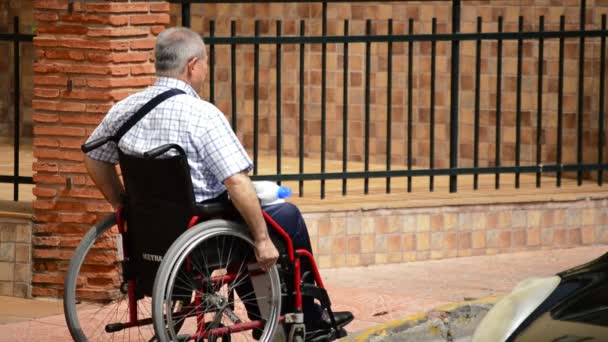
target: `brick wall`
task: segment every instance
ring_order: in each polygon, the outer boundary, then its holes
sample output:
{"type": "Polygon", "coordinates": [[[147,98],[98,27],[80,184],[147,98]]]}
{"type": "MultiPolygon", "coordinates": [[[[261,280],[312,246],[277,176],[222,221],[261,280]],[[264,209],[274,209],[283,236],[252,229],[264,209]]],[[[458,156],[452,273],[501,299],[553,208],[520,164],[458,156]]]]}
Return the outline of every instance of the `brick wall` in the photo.
{"type": "MultiPolygon", "coordinates": [[[[216,20],[216,36],[230,36],[230,20],[236,20],[238,35],[253,36],[254,19],[261,20],[261,35],[276,35],[275,20],[283,20],[283,35],[299,35],[299,20],[306,20],[306,35],[321,35],[321,4],[261,4],[216,4],[192,5],[192,28],[204,35],[209,35],[209,20],[216,20]]],[[[409,17],[414,20],[414,33],[430,33],[432,17],[437,17],[437,33],[451,33],[451,1],[408,1],[328,4],[328,35],[343,35],[343,19],[350,19],[350,33],[356,35],[365,34],[365,19],[373,19],[372,34],[387,34],[387,19],[394,18],[394,34],[407,34],[409,17]]],[[[545,15],[545,30],[558,30],[560,15],[566,15],[566,30],[578,30],[580,13],[578,0],[531,1],[462,1],[461,32],[475,32],[477,16],[483,17],[483,31],[497,32],[498,15],[504,17],[504,31],[517,31],[518,16],[523,15],[525,20],[524,31],[538,30],[538,16],[545,15]]],[[[416,166],[429,166],[430,66],[431,43],[416,43],[414,48],[413,137],[413,157],[416,166]]],[[[483,42],[481,72],[480,166],[494,165],[496,100],[496,41],[483,42]]],[[[386,116],[387,44],[373,44],[371,66],[371,105],[370,148],[373,162],[384,163],[386,151],[386,116]]],[[[534,41],[525,41],[523,51],[521,158],[524,165],[536,161],[536,104],[538,44],[534,41]]],[[[364,116],[365,44],[351,44],[349,64],[349,159],[357,162],[363,159],[364,116]]],[[[392,160],[399,165],[405,165],[407,154],[407,46],[402,42],[393,45],[392,160]]],[[[335,159],[342,159],[342,44],[327,44],[327,157],[335,159]]],[[[545,40],[545,59],[543,108],[542,159],[545,164],[556,162],[557,120],[558,41],[545,40]]],[[[459,166],[472,166],[473,148],[475,42],[463,42],[461,48],[460,139],[459,166]]],[[[438,42],[437,50],[435,167],[447,167],[449,158],[450,42],[438,42]]],[[[305,86],[305,143],[307,155],[314,156],[320,153],[321,83],[321,58],[320,45],[307,46],[305,86]]],[[[298,51],[296,45],[283,45],[282,78],[283,150],[292,156],[297,154],[298,110],[298,51]]],[[[502,118],[501,158],[504,165],[513,165],[515,152],[516,69],[517,41],[505,41],[503,47],[502,118]]],[[[261,45],[260,50],[260,149],[272,153],[276,148],[275,100],[276,90],[275,46],[261,45]]],[[[585,163],[597,159],[597,122],[599,77],[599,39],[587,39],[585,70],[584,125],[585,163]]],[[[567,39],[565,49],[563,162],[576,162],[576,140],[578,61],[578,39],[567,39]]],[[[237,49],[237,98],[238,128],[246,146],[251,149],[253,144],[253,46],[242,46],[237,49]]],[[[216,103],[229,117],[232,111],[230,100],[230,52],[227,46],[217,46],[216,103]]],[[[604,1],[587,1],[587,29],[599,29],[602,14],[608,13],[608,4],[604,1]]],[[[172,5],[172,24],[179,24],[179,5],[172,5]]]]}
{"type": "Polygon", "coordinates": [[[74,250],[85,231],[111,209],[86,175],[80,146],[115,102],[152,83],[155,79],[153,60],[154,35],[159,33],[169,21],[169,4],[162,2],[134,1],[121,3],[100,1],[74,2],[73,12],[69,13],[67,0],[35,0],[34,14],[38,27],[38,34],[34,41],[37,58],[34,68],[34,157],[38,159],[33,166],[35,187],[33,245],[33,296],[56,296],[61,294],[64,273],[74,250]]]}
{"type": "Polygon", "coordinates": [[[403,209],[383,209],[364,211],[309,213],[304,214],[310,233],[315,257],[320,267],[339,267],[406,262],[455,257],[493,254],[597,244],[608,244],[608,200],[604,198],[553,203],[547,202],[500,205],[492,204],[468,206],[453,206],[403,209]]]}

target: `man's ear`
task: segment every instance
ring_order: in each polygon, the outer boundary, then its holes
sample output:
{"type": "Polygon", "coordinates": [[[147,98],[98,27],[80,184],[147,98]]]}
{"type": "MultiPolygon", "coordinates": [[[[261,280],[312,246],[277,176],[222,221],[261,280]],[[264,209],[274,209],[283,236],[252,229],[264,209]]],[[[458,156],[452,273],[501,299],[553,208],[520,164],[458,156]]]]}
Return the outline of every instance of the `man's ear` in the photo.
{"type": "Polygon", "coordinates": [[[196,57],[194,57],[189,60],[188,61],[186,67],[187,67],[187,71],[188,75],[191,75],[196,63],[198,60],[198,58],[196,57]]]}

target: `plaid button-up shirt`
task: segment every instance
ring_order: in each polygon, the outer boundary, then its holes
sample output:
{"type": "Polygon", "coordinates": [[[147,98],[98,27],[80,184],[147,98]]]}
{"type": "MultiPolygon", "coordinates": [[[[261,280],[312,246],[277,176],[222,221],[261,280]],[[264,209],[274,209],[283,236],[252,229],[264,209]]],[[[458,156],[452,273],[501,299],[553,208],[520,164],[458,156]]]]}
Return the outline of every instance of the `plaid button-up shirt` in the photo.
{"type": "MultiPolygon", "coordinates": [[[[155,83],[144,91],[132,95],[114,105],[90,137],[88,141],[103,137],[114,135],[127,119],[146,103],[159,94],[172,88],[182,89],[186,94],[173,96],[160,104],[145,116],[125,134],[119,142],[118,147],[126,154],[138,155],[164,144],[175,143],[180,145],[186,152],[190,169],[196,201],[201,201],[216,197],[226,190],[223,184],[224,180],[242,171],[249,171],[252,167],[251,160],[233,132],[228,122],[221,111],[213,105],[201,99],[191,86],[179,79],[160,77],[155,83]]],[[[88,153],[89,157],[95,160],[118,164],[118,153],[116,143],[110,142],[88,153]]]]}

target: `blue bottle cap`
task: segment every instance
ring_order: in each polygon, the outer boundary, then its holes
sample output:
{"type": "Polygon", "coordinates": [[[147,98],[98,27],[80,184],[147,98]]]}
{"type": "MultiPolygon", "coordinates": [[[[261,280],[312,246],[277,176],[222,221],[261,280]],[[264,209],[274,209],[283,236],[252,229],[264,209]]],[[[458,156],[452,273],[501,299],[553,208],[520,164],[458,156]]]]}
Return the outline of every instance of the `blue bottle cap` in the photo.
{"type": "Polygon", "coordinates": [[[281,199],[287,198],[291,196],[292,194],[292,193],[291,189],[284,186],[279,186],[277,193],[278,198],[281,199]]]}

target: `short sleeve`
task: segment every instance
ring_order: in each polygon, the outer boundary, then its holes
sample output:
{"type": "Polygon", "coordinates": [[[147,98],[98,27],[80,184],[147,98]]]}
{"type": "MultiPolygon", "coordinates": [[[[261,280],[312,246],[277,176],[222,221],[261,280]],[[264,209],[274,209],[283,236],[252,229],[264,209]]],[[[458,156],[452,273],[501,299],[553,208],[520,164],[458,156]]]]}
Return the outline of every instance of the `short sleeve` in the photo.
{"type": "Polygon", "coordinates": [[[224,182],[228,178],[243,171],[248,171],[252,169],[253,165],[245,150],[232,130],[223,114],[217,108],[213,107],[213,112],[208,116],[209,121],[206,123],[204,132],[201,138],[202,154],[205,163],[209,170],[220,182],[224,182]]]}
{"type": "MultiPolygon", "coordinates": [[[[119,163],[118,153],[116,143],[111,141],[87,153],[87,156],[95,160],[115,164],[119,163]]],[[[114,134],[114,130],[110,126],[110,119],[113,114],[112,109],[104,118],[100,124],[96,128],[91,135],[87,141],[87,143],[95,140],[101,138],[110,136],[114,134]]]]}

